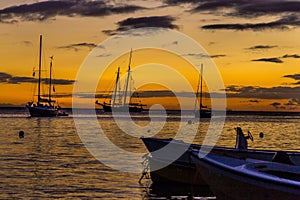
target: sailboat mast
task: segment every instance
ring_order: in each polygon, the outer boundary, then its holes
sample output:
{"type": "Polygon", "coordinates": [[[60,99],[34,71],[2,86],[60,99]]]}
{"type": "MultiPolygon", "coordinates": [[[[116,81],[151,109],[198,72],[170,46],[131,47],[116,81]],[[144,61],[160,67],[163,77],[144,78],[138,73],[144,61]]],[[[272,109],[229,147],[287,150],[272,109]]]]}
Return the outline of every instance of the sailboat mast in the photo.
{"type": "Polygon", "coordinates": [[[40,40],[39,55],[39,70],[38,75],[39,73],[38,80],[38,103],[37,101],[38,105],[40,104],[41,96],[40,94],[41,90],[41,70],[42,60],[41,62],[42,58],[42,35],[40,35],[40,40]]]}
{"type": "Polygon", "coordinates": [[[51,56],[50,59],[50,70],[49,74],[50,72],[49,79],[49,95],[48,99],[50,106],[51,104],[51,96],[52,82],[52,66],[53,56],[51,56]]]}
{"type": "Polygon", "coordinates": [[[194,109],[196,112],[197,106],[197,105],[199,94],[199,90],[201,75],[201,73],[199,73],[199,76],[197,84],[196,99],[195,97],[194,109]]]}
{"type": "Polygon", "coordinates": [[[124,106],[126,103],[127,94],[129,82],[130,74],[130,70],[131,70],[130,68],[132,56],[132,50],[131,48],[130,54],[128,68],[127,77],[125,87],[124,98],[123,101],[124,99],[123,104],[124,106]]]}
{"type": "Polygon", "coordinates": [[[201,64],[201,75],[200,90],[200,111],[202,107],[202,93],[203,79],[203,64],[201,64]]]}
{"type": "Polygon", "coordinates": [[[112,107],[114,107],[116,99],[117,93],[119,93],[118,88],[119,90],[118,84],[119,86],[119,81],[120,67],[118,67],[117,75],[116,79],[115,88],[113,95],[113,102],[112,107]]]}

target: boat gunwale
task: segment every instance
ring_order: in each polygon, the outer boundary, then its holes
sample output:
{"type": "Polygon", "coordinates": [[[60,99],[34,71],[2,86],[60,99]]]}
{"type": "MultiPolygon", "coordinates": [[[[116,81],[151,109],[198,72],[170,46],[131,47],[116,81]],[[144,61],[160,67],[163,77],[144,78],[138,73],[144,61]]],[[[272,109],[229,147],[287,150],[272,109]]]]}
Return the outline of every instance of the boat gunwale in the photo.
{"type": "MultiPolygon", "coordinates": [[[[170,142],[178,144],[186,145],[188,144],[190,149],[191,148],[196,150],[200,150],[202,148],[206,149],[204,148],[210,149],[212,146],[212,149],[220,150],[225,149],[229,151],[236,152],[246,153],[248,152],[252,153],[258,152],[261,154],[274,154],[280,151],[273,150],[255,149],[247,149],[247,150],[232,148],[233,147],[217,146],[200,145],[196,144],[189,144],[181,140],[178,140],[170,138],[162,139],[150,137],[142,137],[140,138],[142,141],[146,140],[151,141],[149,140],[154,140],[160,142],[161,144],[163,140],[164,143],[168,142],[168,143],[170,142]]],[[[296,155],[300,156],[300,152],[290,151],[283,151],[286,153],[290,156],[292,156],[296,155]]],[[[145,146],[147,147],[147,146],[144,141],[145,146]]],[[[149,150],[148,147],[147,149],[149,150]]],[[[151,153],[150,150],[149,152],[151,153]]]]}

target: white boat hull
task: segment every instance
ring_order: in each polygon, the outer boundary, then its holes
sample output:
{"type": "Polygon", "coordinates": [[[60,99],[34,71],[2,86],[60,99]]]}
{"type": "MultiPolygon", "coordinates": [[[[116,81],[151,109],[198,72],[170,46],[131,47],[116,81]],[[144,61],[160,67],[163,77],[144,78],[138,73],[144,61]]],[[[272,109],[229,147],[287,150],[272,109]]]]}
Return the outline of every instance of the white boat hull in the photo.
{"type": "Polygon", "coordinates": [[[243,200],[272,200],[276,199],[289,200],[293,200],[300,199],[300,166],[294,166],[285,164],[255,160],[257,161],[254,162],[250,160],[239,159],[210,154],[203,158],[199,158],[197,153],[193,152],[192,155],[194,162],[196,162],[197,168],[201,176],[211,189],[218,199],[243,200]],[[269,172],[281,174],[290,174],[290,179],[277,176],[269,172]]]}

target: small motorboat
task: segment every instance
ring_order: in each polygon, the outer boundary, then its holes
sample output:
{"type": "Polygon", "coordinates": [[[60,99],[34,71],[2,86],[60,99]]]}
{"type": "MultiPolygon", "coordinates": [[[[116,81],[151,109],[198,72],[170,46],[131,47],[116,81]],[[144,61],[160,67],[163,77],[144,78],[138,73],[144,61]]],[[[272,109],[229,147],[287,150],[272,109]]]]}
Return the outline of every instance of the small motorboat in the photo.
{"type": "MultiPolygon", "coordinates": [[[[197,171],[211,189],[213,193],[217,196],[217,199],[244,200],[272,200],[276,199],[293,200],[300,199],[300,166],[296,165],[248,158],[239,158],[226,155],[222,155],[215,153],[208,153],[200,151],[190,151],[191,156],[197,167],[197,171]]],[[[280,155],[285,154],[281,152],[280,155]]]]}

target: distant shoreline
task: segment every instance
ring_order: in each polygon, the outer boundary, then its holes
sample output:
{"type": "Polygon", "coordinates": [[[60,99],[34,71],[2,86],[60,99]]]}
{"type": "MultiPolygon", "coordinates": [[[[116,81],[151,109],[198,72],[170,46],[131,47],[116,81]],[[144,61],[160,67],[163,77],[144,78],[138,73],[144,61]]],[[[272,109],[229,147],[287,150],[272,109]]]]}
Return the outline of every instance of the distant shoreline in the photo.
{"type": "MultiPolygon", "coordinates": [[[[251,115],[270,116],[300,116],[300,112],[290,111],[289,112],[285,111],[236,111],[230,110],[226,112],[226,115],[251,115]]],[[[10,107],[0,107],[0,111],[3,110],[26,110],[26,107],[18,106],[12,106],[10,107]]],[[[171,114],[180,112],[180,110],[166,110],[166,112],[171,114]]],[[[73,109],[71,108],[64,108],[61,110],[70,111],[73,109]]],[[[183,110],[183,112],[193,112],[193,110],[183,110]]],[[[103,109],[96,108],[96,110],[101,112],[102,110],[103,109]]],[[[77,109],[83,110],[87,109],[85,108],[79,108],[77,109]]],[[[144,111],[147,112],[148,110],[144,111]]],[[[216,111],[217,113],[219,112],[217,111],[216,111]]],[[[157,111],[159,111],[158,109],[157,111]]]]}

